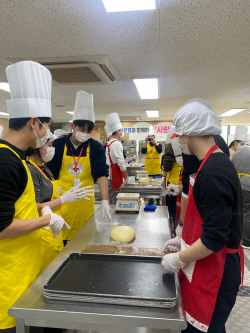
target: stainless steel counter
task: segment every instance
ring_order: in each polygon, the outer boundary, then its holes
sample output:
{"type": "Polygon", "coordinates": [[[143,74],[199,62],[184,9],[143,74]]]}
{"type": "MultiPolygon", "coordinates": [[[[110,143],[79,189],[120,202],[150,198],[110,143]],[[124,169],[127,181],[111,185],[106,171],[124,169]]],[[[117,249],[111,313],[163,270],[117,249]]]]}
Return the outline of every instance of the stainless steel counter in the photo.
{"type": "Polygon", "coordinates": [[[155,212],[144,212],[142,206],[139,214],[128,213],[126,214],[115,214],[113,204],[112,209],[112,220],[102,217],[100,208],[96,211],[94,215],[68,244],[58,256],[51,264],[36,280],[25,292],[9,311],[10,315],[16,318],[17,333],[28,333],[28,326],[50,327],[85,330],[112,332],[140,332],[147,333],[152,332],[156,329],[163,329],[165,333],[178,333],[186,327],[183,314],[181,299],[178,285],[178,299],[177,306],[172,309],[150,308],[101,304],[97,304],[83,303],[75,304],[71,302],[58,303],[58,302],[49,303],[44,299],[43,292],[43,287],[51,276],[68,256],[73,252],[79,252],[93,242],[100,244],[117,244],[109,238],[110,232],[115,226],[122,225],[127,225],[133,227],[136,232],[136,236],[135,240],[127,245],[149,248],[162,248],[164,244],[170,237],[170,230],[167,215],[166,207],[158,207],[155,212]]]}

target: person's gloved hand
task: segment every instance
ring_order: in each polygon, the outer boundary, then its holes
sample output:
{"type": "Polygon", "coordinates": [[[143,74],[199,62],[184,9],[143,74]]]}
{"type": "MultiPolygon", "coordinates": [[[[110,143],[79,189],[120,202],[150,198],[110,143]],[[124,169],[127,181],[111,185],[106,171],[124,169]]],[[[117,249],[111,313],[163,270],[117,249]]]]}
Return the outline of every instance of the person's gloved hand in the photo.
{"type": "Polygon", "coordinates": [[[181,239],[176,236],[175,238],[168,240],[165,244],[165,249],[171,252],[177,252],[181,250],[181,239]]]}
{"type": "Polygon", "coordinates": [[[130,178],[128,176],[126,179],[126,184],[130,184],[130,178]]]}
{"type": "Polygon", "coordinates": [[[132,159],[135,160],[140,157],[138,156],[140,155],[133,155],[132,159]]]}
{"type": "Polygon", "coordinates": [[[49,226],[51,228],[54,238],[55,239],[62,229],[63,227],[67,227],[65,228],[70,229],[69,225],[68,225],[62,217],[53,213],[49,206],[46,206],[41,210],[41,214],[42,216],[49,215],[50,213],[51,217],[50,222],[48,226],[45,227],[46,230],[49,230],[49,226]]]}
{"type": "Polygon", "coordinates": [[[102,200],[101,208],[103,217],[109,217],[110,220],[111,218],[111,209],[109,205],[109,201],[107,200],[102,200]]]}
{"type": "Polygon", "coordinates": [[[181,194],[180,190],[179,189],[179,185],[170,184],[167,188],[169,189],[169,195],[177,196],[181,194]]]}
{"type": "Polygon", "coordinates": [[[174,273],[179,271],[179,269],[185,266],[185,264],[181,262],[179,258],[179,254],[177,253],[173,253],[171,254],[167,254],[164,256],[163,257],[161,263],[164,268],[169,271],[174,273]]]}
{"type": "Polygon", "coordinates": [[[61,196],[60,197],[62,202],[63,203],[61,204],[74,202],[79,200],[82,199],[90,200],[91,199],[87,197],[89,196],[93,196],[94,189],[88,190],[87,189],[92,187],[92,185],[84,187],[85,188],[80,188],[82,184],[81,182],[80,184],[75,187],[71,188],[70,190],[66,192],[61,196]]]}

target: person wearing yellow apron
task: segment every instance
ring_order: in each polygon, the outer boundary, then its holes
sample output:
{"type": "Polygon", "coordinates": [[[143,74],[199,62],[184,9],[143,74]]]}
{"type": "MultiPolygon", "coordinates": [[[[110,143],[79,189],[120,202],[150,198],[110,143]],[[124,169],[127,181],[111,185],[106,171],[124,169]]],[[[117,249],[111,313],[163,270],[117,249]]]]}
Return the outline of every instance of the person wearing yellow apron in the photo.
{"type": "MultiPolygon", "coordinates": [[[[53,159],[46,164],[53,174],[56,180],[60,180],[63,194],[68,191],[73,187],[81,183],[83,187],[90,186],[94,187],[94,183],[97,181],[102,197],[102,204],[101,208],[104,217],[111,217],[108,199],[108,167],[106,163],[106,159],[104,147],[97,141],[91,138],[91,134],[94,127],[95,119],[93,108],[93,96],[83,91],[79,91],[76,96],[76,100],[73,119],[71,126],[73,133],[65,137],[58,139],[53,142],[55,149],[55,155],[53,159]]],[[[70,231],[63,230],[63,240],[71,240],[90,218],[94,213],[94,196],[92,196],[88,202],[84,200],[61,205],[61,215],[70,226],[70,231]]]]}
{"type": "MultiPolygon", "coordinates": [[[[147,137],[145,139],[145,143],[141,151],[142,154],[146,154],[145,163],[145,171],[147,171],[149,176],[161,176],[162,172],[161,167],[161,160],[160,155],[162,152],[162,145],[158,143],[156,143],[155,138],[153,127],[154,126],[150,126],[149,129],[149,133],[147,137]]],[[[148,204],[153,204],[155,200],[151,199],[150,199],[148,204]]],[[[159,199],[157,199],[157,203],[159,206],[159,199]]]]}
{"type": "MultiPolygon", "coordinates": [[[[90,200],[87,196],[93,196],[93,190],[88,190],[85,188],[79,188],[81,184],[62,195],[61,190],[61,180],[56,181],[48,168],[44,164],[45,162],[49,162],[53,157],[55,153],[55,149],[52,145],[53,135],[51,134],[47,142],[43,147],[35,149],[30,148],[26,151],[27,161],[27,165],[31,173],[34,185],[35,192],[38,211],[41,211],[45,206],[49,206],[52,209],[53,213],[60,215],[60,206],[64,203],[73,202],[82,199],[90,200]]],[[[53,231],[42,228],[42,271],[47,267],[63,248],[62,232],[54,239],[52,232],[53,231]]]]}
{"type": "Polygon", "coordinates": [[[7,329],[15,327],[15,320],[8,315],[8,310],[36,278],[41,271],[41,228],[50,226],[52,230],[57,231],[65,225],[63,219],[55,214],[45,214],[41,217],[38,216],[33,183],[30,172],[26,164],[24,151],[30,146],[34,147],[46,139],[48,126],[51,120],[50,93],[52,80],[50,72],[43,66],[37,63],[29,61],[24,61],[7,67],[6,72],[12,99],[6,101],[9,114],[9,129],[0,142],[0,270],[0,329],[7,329]],[[60,227],[55,229],[55,225],[60,227]]]}

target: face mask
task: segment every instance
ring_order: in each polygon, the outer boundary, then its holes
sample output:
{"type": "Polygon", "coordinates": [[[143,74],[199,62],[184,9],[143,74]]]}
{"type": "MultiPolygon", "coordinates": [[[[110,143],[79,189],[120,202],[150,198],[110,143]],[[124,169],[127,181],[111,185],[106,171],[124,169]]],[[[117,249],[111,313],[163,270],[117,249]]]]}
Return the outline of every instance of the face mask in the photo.
{"type": "Polygon", "coordinates": [[[182,152],[183,153],[187,155],[192,155],[192,154],[189,150],[187,143],[188,138],[188,136],[184,145],[179,144],[179,146],[182,152]]]}
{"type": "Polygon", "coordinates": [[[176,156],[176,162],[181,166],[183,166],[183,160],[182,156],[178,156],[177,158],[176,156]]]}
{"type": "Polygon", "coordinates": [[[123,139],[124,137],[124,133],[123,131],[121,135],[120,133],[120,139],[123,139]]]}
{"type": "Polygon", "coordinates": [[[43,160],[45,161],[43,162],[47,162],[46,163],[52,160],[55,154],[55,147],[46,147],[46,155],[41,155],[43,160]]]}
{"type": "Polygon", "coordinates": [[[241,149],[245,146],[242,145],[240,145],[236,147],[236,151],[242,150],[241,149]]]}
{"type": "Polygon", "coordinates": [[[43,124],[41,123],[39,119],[38,119],[40,123],[42,126],[46,131],[45,135],[41,138],[38,137],[34,129],[33,130],[34,133],[37,139],[36,140],[36,148],[40,148],[47,143],[47,142],[50,137],[50,130],[45,128],[43,124]]]}
{"type": "Polygon", "coordinates": [[[74,134],[75,137],[78,142],[83,142],[81,143],[85,142],[91,138],[91,134],[82,133],[82,132],[76,130],[76,134],[74,134]]]}

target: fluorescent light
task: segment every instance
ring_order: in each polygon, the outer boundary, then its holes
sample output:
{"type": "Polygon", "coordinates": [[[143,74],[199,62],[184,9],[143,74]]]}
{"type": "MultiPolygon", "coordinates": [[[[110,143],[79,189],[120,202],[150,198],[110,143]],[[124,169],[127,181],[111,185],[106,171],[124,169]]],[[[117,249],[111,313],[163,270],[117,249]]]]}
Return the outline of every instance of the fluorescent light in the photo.
{"type": "Polygon", "coordinates": [[[158,79],[154,78],[155,79],[134,79],[134,84],[135,84],[141,99],[157,99],[159,98],[158,91],[158,79]]]}
{"type": "Polygon", "coordinates": [[[220,115],[220,116],[224,116],[228,117],[236,114],[245,110],[247,109],[231,109],[226,112],[220,115]]]}
{"type": "Polygon", "coordinates": [[[5,112],[0,112],[0,115],[7,116],[9,116],[9,114],[5,112]]]}
{"type": "Polygon", "coordinates": [[[156,9],[156,7],[155,0],[102,0],[107,13],[108,12],[113,12],[130,11],[145,10],[149,10],[156,9]]]}
{"type": "Polygon", "coordinates": [[[69,123],[73,122],[73,119],[68,121],[71,122],[69,123]]]}
{"type": "Polygon", "coordinates": [[[74,114],[74,112],[72,111],[66,111],[66,113],[70,114],[74,114]]]}
{"type": "Polygon", "coordinates": [[[146,112],[148,117],[159,117],[159,110],[147,110],[144,112],[146,112]]]}
{"type": "Polygon", "coordinates": [[[5,91],[10,92],[9,84],[5,82],[0,82],[0,89],[5,91]]]}

